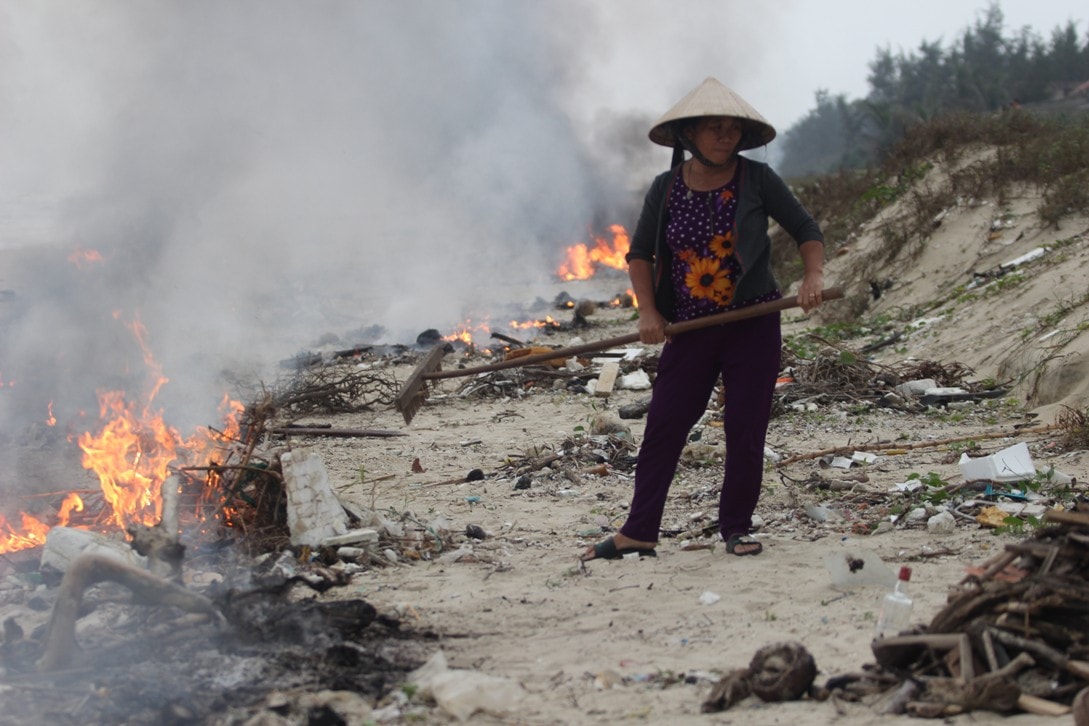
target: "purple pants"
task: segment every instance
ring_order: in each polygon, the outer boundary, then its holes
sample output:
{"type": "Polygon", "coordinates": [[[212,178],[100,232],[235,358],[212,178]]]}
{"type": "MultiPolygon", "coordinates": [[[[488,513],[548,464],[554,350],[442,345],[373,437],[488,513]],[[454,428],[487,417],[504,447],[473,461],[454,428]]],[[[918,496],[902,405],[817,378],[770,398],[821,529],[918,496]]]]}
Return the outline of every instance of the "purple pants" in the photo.
{"type": "Polygon", "coordinates": [[[705,411],[716,382],[721,376],[725,394],[724,429],[726,444],[725,468],[719,506],[719,526],[722,537],[748,533],[761,488],[764,460],[763,454],[773,394],[781,360],[780,314],[774,313],[678,335],[663,346],[643,440],[637,459],[633,499],[628,517],[619,532],[639,541],[657,542],[668,491],[690,430],[705,411]]]}

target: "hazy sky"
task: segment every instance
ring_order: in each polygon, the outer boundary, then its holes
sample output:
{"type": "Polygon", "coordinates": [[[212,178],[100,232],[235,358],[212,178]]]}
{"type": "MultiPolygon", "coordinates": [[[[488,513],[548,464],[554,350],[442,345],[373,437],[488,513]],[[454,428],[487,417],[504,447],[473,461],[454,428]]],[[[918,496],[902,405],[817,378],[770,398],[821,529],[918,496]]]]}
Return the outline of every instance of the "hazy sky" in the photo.
{"type": "MultiPolygon", "coordinates": [[[[604,107],[662,112],[706,75],[715,75],[739,92],[776,126],[783,130],[802,118],[814,105],[814,94],[819,88],[861,99],[867,93],[868,63],[873,60],[879,47],[911,53],[924,41],[941,41],[946,48],[983,15],[990,4],[983,0],[915,0],[906,3],[881,0],[777,0],[773,2],[619,0],[593,3],[603,15],[600,66],[592,71],[595,84],[607,89],[604,107]]],[[[1084,43],[1089,27],[1089,6],[1081,0],[1007,0],[997,3],[1004,17],[1007,37],[1026,25],[1048,40],[1053,29],[1073,19],[1084,43]]]]}
{"type": "MultiPolygon", "coordinates": [[[[29,246],[40,252],[0,283],[18,296],[0,323],[0,380],[22,382],[17,394],[0,388],[0,424],[14,410],[39,419],[48,399],[69,410],[142,365],[124,322],[142,321],[152,350],[184,401],[216,403],[223,388],[217,376],[251,360],[274,361],[328,340],[347,346],[368,342],[410,342],[426,327],[446,332],[467,319],[502,319],[509,304],[525,305],[547,292],[564,248],[615,222],[632,227],[650,177],[668,163],[669,152],[646,141],[649,123],[709,74],[734,87],[782,131],[806,114],[820,88],[858,98],[866,92],[867,65],[879,47],[911,51],[924,39],[952,41],[986,9],[983,2],[919,0],[913,3],[667,0],[0,0],[0,249],[29,246]],[[95,250],[102,261],[76,264],[78,250],[95,250]]],[[[1082,10],[1083,3],[1006,1],[1006,35],[1027,24],[1044,36],[1082,10]]]]}

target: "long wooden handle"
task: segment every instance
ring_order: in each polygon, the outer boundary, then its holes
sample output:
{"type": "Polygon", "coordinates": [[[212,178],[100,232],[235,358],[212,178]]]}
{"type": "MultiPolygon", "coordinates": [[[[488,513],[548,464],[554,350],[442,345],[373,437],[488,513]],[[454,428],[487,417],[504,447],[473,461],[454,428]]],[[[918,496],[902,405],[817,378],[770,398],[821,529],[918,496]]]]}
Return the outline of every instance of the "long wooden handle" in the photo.
{"type": "MultiPolygon", "coordinates": [[[[575,346],[560,348],[544,353],[533,354],[491,364],[468,368],[422,373],[423,378],[429,380],[459,377],[523,366],[593,352],[597,352],[639,341],[638,332],[575,346]]],[[[669,325],[664,329],[667,336],[673,335],[759,316],[799,306],[796,295],[772,301],[669,325]]],[[[822,300],[834,300],[844,297],[844,289],[837,287],[822,290],[822,300]]]]}

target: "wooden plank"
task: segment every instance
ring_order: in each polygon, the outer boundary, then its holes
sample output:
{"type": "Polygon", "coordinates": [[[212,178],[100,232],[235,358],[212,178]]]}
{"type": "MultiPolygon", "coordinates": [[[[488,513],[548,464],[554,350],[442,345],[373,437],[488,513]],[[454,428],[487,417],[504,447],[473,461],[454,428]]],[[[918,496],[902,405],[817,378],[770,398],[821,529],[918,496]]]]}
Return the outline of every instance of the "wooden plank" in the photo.
{"type": "Polygon", "coordinates": [[[1074,512],[1070,512],[1053,509],[1048,509],[1044,515],[1044,520],[1050,522],[1056,522],[1064,524],[1077,525],[1089,527],[1089,514],[1074,512]]]}
{"type": "Polygon", "coordinates": [[[600,397],[610,396],[613,391],[619,371],[619,361],[609,361],[603,364],[603,365],[596,384],[594,395],[600,397]]]}
{"type": "Polygon", "coordinates": [[[1038,715],[1049,716],[1054,717],[1066,715],[1071,712],[1071,708],[1065,705],[1037,697],[1026,694],[1021,694],[1018,699],[1017,704],[1020,709],[1026,712],[1038,715]]]}

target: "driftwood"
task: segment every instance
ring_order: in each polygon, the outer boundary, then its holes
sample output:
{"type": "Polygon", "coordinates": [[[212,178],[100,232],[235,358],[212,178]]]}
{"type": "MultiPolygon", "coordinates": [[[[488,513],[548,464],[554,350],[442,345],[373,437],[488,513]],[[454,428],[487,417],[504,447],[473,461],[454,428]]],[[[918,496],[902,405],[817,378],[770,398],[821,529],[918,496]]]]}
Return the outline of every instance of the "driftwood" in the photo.
{"type": "Polygon", "coordinates": [[[788,457],[775,464],[777,469],[799,461],[814,459],[830,455],[840,455],[860,451],[898,453],[914,450],[933,448],[955,443],[998,438],[1006,438],[1053,431],[1057,427],[1051,424],[1012,432],[1004,431],[985,433],[912,443],[886,441],[833,447],[788,457]]]}
{"type": "Polygon", "coordinates": [[[39,671],[53,671],[69,665],[75,648],[75,628],[82,602],[87,589],[100,582],[113,581],[129,589],[140,604],[173,606],[188,612],[205,614],[218,620],[222,617],[214,604],[208,598],[148,572],[100,555],[81,555],[71,565],[62,579],[48,625],[48,636],[44,653],[38,664],[39,671]]]}
{"type": "Polygon", "coordinates": [[[341,429],[317,427],[290,427],[269,428],[269,434],[288,436],[308,436],[342,438],[371,437],[388,437],[405,436],[405,432],[389,430],[367,429],[341,429]]]}
{"type": "Polygon", "coordinates": [[[1072,512],[1050,511],[1044,515],[1046,525],[1030,539],[1010,545],[964,580],[923,632],[873,642],[873,652],[881,669],[900,674],[904,679],[889,702],[888,712],[927,717],[942,717],[978,709],[1006,712],[1021,711],[1042,715],[1075,714],[1076,723],[1089,726],[1089,695],[1074,698],[1089,689],[1089,510],[1081,509],[1072,512]]]}

